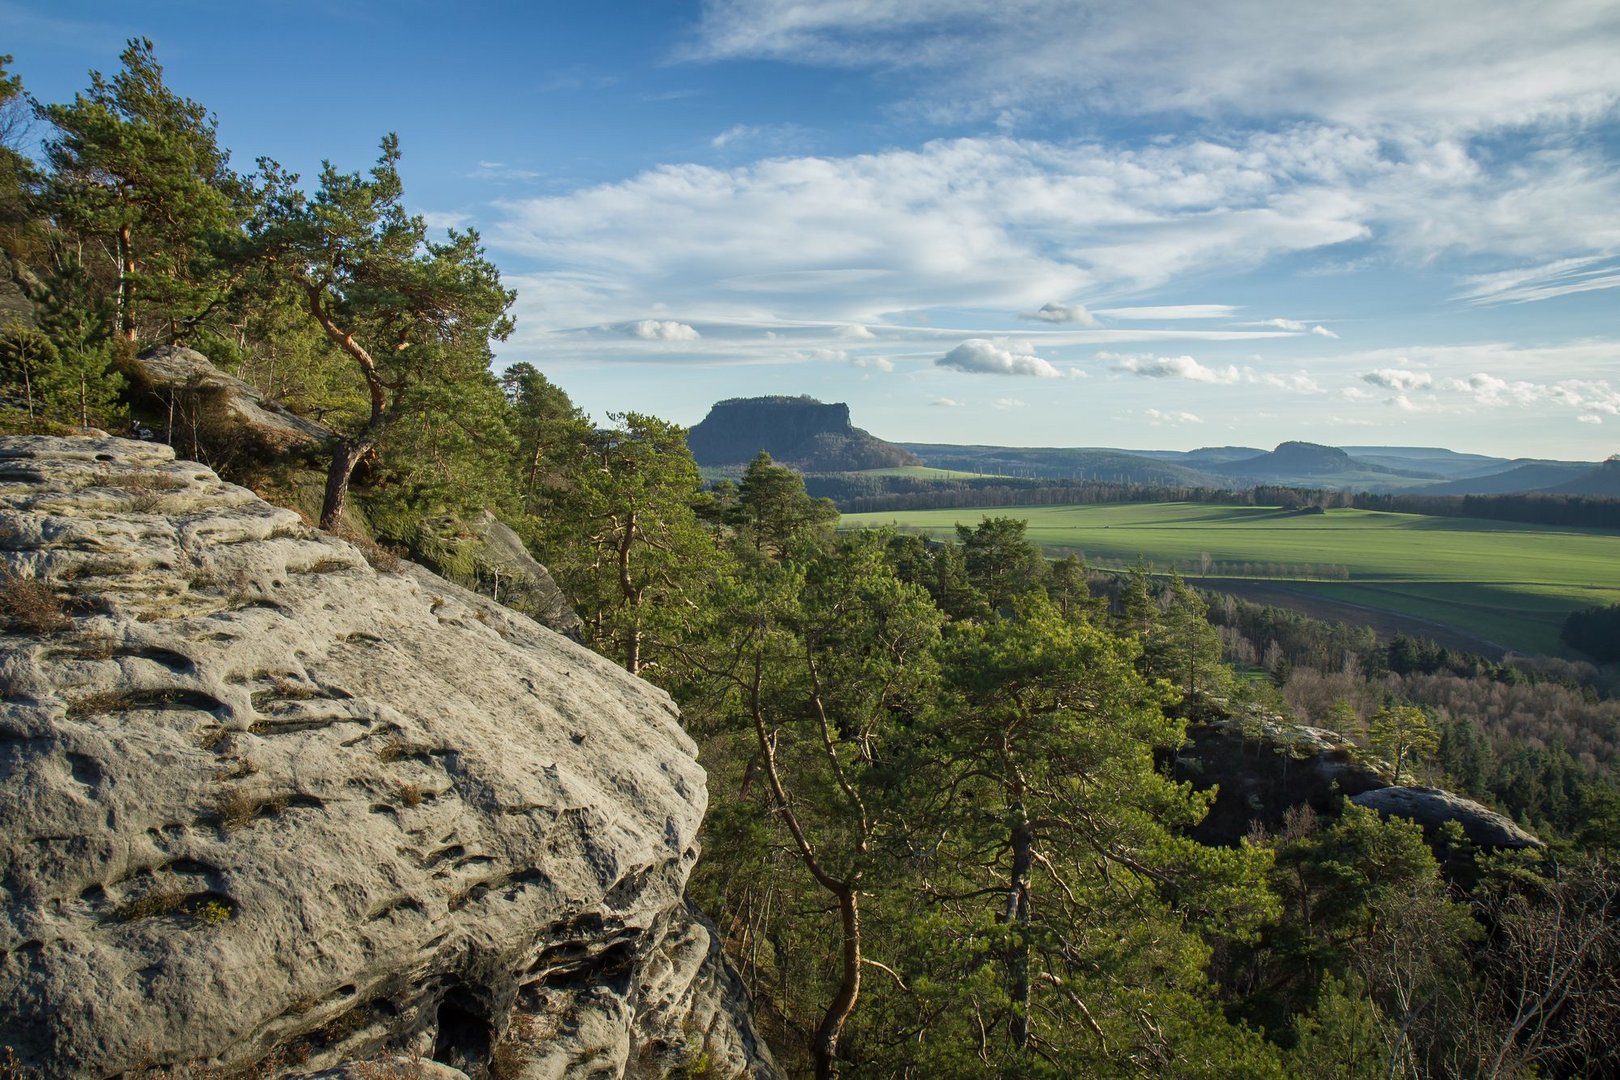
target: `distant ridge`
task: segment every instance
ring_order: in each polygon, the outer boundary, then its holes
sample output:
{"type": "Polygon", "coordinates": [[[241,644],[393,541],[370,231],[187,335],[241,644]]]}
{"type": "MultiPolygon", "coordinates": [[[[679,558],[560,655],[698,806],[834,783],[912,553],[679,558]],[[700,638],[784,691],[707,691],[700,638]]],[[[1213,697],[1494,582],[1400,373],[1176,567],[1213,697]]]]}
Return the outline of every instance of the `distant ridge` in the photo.
{"type": "Polygon", "coordinates": [[[1596,472],[1589,464],[1556,462],[1528,462],[1498,472],[1455,480],[1418,489],[1422,494],[1481,495],[1523,493],[1550,490],[1564,484],[1581,482],[1596,472]]]}
{"type": "Polygon", "coordinates": [[[1412,477],[1413,473],[1353,458],[1342,449],[1301,441],[1288,441],[1278,445],[1273,451],[1253,457],[1207,466],[1210,471],[1229,476],[1265,480],[1327,479],[1342,482],[1361,480],[1370,477],[1412,477]]]}
{"type": "Polygon", "coordinates": [[[809,472],[853,471],[914,465],[920,460],[908,451],[852,426],[847,403],[825,403],[808,396],[770,396],[729,399],[715,403],[704,420],[690,430],[687,441],[697,463],[703,466],[745,465],[765,450],[775,461],[809,472]]]}
{"type": "Polygon", "coordinates": [[[1571,495],[1620,499],[1620,456],[1612,456],[1584,475],[1564,483],[1544,489],[1549,494],[1571,495]]]}

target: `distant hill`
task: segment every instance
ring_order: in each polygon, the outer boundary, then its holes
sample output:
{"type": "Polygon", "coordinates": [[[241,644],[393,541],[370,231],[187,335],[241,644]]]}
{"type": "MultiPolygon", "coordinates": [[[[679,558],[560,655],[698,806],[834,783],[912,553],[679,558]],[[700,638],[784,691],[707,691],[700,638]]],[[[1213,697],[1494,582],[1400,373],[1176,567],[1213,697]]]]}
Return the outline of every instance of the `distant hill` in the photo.
{"type": "Polygon", "coordinates": [[[1589,496],[1608,498],[1620,498],[1620,455],[1608,459],[1586,474],[1545,490],[1549,494],[1589,496]]]}
{"type": "Polygon", "coordinates": [[[1278,445],[1274,450],[1257,456],[1208,466],[1210,470],[1226,477],[1256,482],[1305,486],[1324,485],[1338,487],[1376,485],[1388,487],[1410,485],[1414,480],[1435,478],[1430,474],[1396,469],[1354,458],[1339,448],[1299,441],[1289,441],[1278,445]]]}
{"type": "Polygon", "coordinates": [[[1548,490],[1562,484],[1577,482],[1593,472],[1593,467],[1588,463],[1534,461],[1516,465],[1503,471],[1453,480],[1417,489],[1423,494],[1458,495],[1487,495],[1532,492],[1548,490]]]}
{"type": "Polygon", "coordinates": [[[1341,446],[1342,450],[1357,460],[1398,470],[1431,474],[1445,480],[1450,480],[1499,473],[1519,465],[1528,463],[1528,459],[1513,460],[1480,454],[1462,453],[1439,447],[1425,447],[1341,446]]]}
{"type": "Polygon", "coordinates": [[[764,450],[776,461],[809,472],[854,471],[921,464],[917,455],[852,426],[847,403],[824,403],[805,395],[731,399],[716,403],[704,420],[690,430],[687,441],[699,466],[744,465],[764,450]]]}
{"type": "MultiPolygon", "coordinates": [[[[1138,452],[1099,448],[1006,447],[970,445],[905,443],[904,448],[917,454],[926,466],[979,474],[1013,477],[1129,484],[1201,487],[1223,487],[1226,482],[1208,471],[1138,452]]],[[[1168,452],[1179,459],[1179,453],[1168,452]]]]}

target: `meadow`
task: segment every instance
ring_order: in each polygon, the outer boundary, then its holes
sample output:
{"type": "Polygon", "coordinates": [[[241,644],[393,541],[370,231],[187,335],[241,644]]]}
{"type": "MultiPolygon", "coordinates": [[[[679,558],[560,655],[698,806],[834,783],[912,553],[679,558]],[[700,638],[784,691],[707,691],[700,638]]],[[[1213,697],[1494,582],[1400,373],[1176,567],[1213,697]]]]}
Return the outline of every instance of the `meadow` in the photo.
{"type": "Polygon", "coordinates": [[[1582,607],[1620,602],[1620,535],[1578,529],[1346,509],[1308,515],[1277,508],[1218,506],[1194,502],[886,512],[844,515],[841,528],[892,526],[936,536],[953,536],[955,524],[973,525],[986,516],[1015,516],[1028,521],[1027,536],[1054,557],[1076,552],[1098,566],[1122,566],[1144,557],[1162,570],[1174,567],[1219,589],[1221,580],[1262,580],[1301,596],[1427,620],[1517,652],[1561,654],[1558,630],[1568,612],[1582,607]]]}

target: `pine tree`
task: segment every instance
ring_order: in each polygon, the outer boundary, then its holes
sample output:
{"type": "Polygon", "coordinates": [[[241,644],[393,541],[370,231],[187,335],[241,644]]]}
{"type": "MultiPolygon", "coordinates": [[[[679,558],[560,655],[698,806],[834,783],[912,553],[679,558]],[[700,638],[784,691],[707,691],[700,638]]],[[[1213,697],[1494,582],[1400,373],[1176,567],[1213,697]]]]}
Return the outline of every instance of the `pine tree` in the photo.
{"type": "Polygon", "coordinates": [[[49,170],[45,202],[59,226],[102,245],[116,268],[116,318],[118,335],[134,344],[143,333],[158,329],[168,341],[185,340],[224,299],[231,284],[233,249],[247,214],[248,188],[228,167],[228,154],[217,145],[215,119],[199,104],[168,89],[150,39],[131,39],[121,56],[122,70],[110,80],[92,71],[90,89],[69,104],[42,106],[40,114],[56,131],[44,144],[49,170]]]}
{"type": "Polygon", "coordinates": [[[370,405],[362,418],[342,432],[330,465],[321,513],[322,527],[333,527],[342,516],[355,466],[373,452],[389,428],[412,411],[456,408],[456,390],[488,373],[490,339],[505,339],[514,325],[506,313],[515,295],[502,287],[498,270],[485,258],[476,233],[451,230],[446,243],[429,241],[425,221],[404,211],[397,136],[383,138],[380,157],[367,176],[340,172],[326,162],[316,194],[307,197],[297,186],[297,178],[267,159],[260,162],[265,181],[263,213],[252,222],[258,255],[301,294],[310,317],[351,365],[370,405]]]}

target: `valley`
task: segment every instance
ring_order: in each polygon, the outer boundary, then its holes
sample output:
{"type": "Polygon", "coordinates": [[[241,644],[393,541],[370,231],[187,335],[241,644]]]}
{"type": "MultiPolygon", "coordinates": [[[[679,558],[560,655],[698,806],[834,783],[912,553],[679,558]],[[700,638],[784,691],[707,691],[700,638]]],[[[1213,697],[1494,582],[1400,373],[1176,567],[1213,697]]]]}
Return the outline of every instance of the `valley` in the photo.
{"type": "Polygon", "coordinates": [[[937,537],[954,536],[956,524],[973,525],[988,516],[1012,516],[1027,522],[1027,535],[1049,555],[1080,554],[1095,567],[1120,569],[1144,557],[1161,571],[1174,568],[1206,588],[1233,591],[1239,583],[1257,583],[1269,602],[1321,614],[1328,605],[1392,617],[1409,632],[1435,637],[1437,627],[1488,651],[1559,654],[1558,627],[1571,610],[1620,602],[1620,537],[1592,530],[1347,509],[1304,514],[1273,507],[1218,506],[1199,503],[1132,503],[1099,505],[895,511],[843,515],[841,528],[893,527],[937,537]]]}

